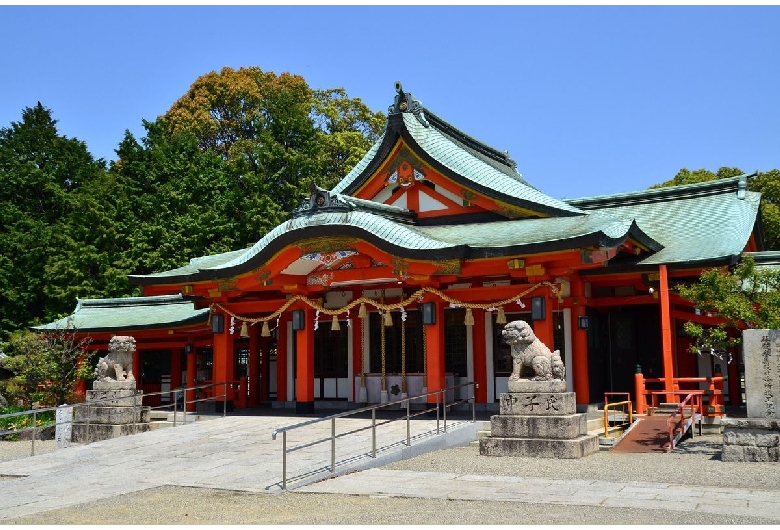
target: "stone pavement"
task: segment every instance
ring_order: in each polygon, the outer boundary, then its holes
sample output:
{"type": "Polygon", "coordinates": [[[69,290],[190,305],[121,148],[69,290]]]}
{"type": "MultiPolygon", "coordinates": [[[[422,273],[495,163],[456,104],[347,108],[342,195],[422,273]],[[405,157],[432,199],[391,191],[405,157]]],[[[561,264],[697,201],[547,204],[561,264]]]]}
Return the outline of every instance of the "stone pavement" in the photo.
{"type": "MultiPolygon", "coordinates": [[[[330,436],[331,422],[324,422],[288,434],[288,446],[303,445],[287,458],[288,488],[300,492],[366,496],[461,500],[506,501],[549,505],[588,506],[668,510],[682,513],[742,515],[780,521],[780,491],[774,489],[717,487],[649,482],[499,476],[462,473],[376,468],[394,461],[441,448],[467,445],[483,422],[449,421],[447,435],[433,436],[437,421],[420,419],[410,422],[412,445],[406,447],[406,422],[398,421],[378,428],[377,459],[370,458],[371,430],[337,438],[337,473],[344,473],[328,480],[320,480],[330,476],[330,442],[308,446],[307,440],[330,436]]],[[[273,429],[311,419],[298,416],[232,416],[114,439],[0,463],[0,522],[20,517],[162,486],[188,486],[266,494],[281,493],[281,435],[272,440],[273,429]]],[[[368,419],[337,419],[337,434],[371,425],[368,419]]]]}
{"type": "MultiPolygon", "coordinates": [[[[0,521],[165,485],[202,487],[259,493],[282,493],[282,436],[272,439],[274,429],[313,419],[299,416],[229,416],[212,420],[195,422],[67,448],[35,456],[0,462],[0,521]]],[[[342,473],[383,464],[441,448],[466,445],[475,438],[481,423],[462,420],[449,420],[445,435],[443,421],[438,424],[441,434],[436,436],[437,420],[413,419],[409,427],[410,446],[406,447],[407,430],[406,421],[396,421],[377,427],[376,458],[371,458],[371,420],[346,418],[336,421],[337,436],[352,430],[368,428],[358,433],[339,437],[336,442],[336,473],[342,473]]],[[[288,448],[304,446],[287,457],[287,488],[291,489],[331,475],[331,441],[309,446],[311,440],[331,437],[331,421],[326,421],[289,432],[287,436],[288,448]]]]}
{"type": "Polygon", "coordinates": [[[634,508],[759,517],[780,521],[780,491],[754,490],[660,483],[630,482],[623,483],[594,480],[572,479],[567,480],[542,478],[474,475],[450,473],[376,469],[370,469],[359,473],[347,475],[306,486],[299,491],[322,493],[456,500],[480,500],[526,502],[537,504],[634,508]]]}

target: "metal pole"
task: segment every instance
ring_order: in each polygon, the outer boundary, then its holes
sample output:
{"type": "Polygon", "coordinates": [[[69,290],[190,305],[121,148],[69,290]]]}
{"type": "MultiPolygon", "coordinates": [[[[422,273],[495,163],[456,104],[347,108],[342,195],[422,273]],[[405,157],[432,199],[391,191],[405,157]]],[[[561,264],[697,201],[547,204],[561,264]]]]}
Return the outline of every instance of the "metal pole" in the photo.
{"type": "Polygon", "coordinates": [[[439,392],[438,390],[435,394],[436,398],[436,428],[437,436],[439,433],[439,417],[440,413],[439,408],[439,392]]]}
{"type": "Polygon", "coordinates": [[[173,417],[173,426],[176,427],[177,423],[177,412],[178,390],[174,390],[173,393],[174,402],[173,417]]]}
{"type": "Polygon", "coordinates": [[[187,396],[187,389],[189,388],[185,386],[183,397],[184,397],[183,402],[183,424],[186,425],[187,421],[187,404],[188,404],[186,396],[187,396]]]}
{"type": "Polygon", "coordinates": [[[286,431],[282,431],[283,437],[282,436],[283,447],[283,454],[282,463],[283,471],[282,469],[283,474],[282,489],[286,491],[286,472],[287,468],[286,459],[286,431]]]}
{"type": "Polygon", "coordinates": [[[85,443],[88,444],[90,439],[90,423],[91,407],[88,400],[87,405],[87,417],[86,426],[85,443]]]}
{"type": "Polygon", "coordinates": [[[406,445],[410,447],[410,401],[407,397],[406,404],[406,418],[407,436],[406,445]]]}
{"type": "Polygon", "coordinates": [[[335,416],[331,421],[331,473],[335,473],[335,434],[336,430],[335,425],[335,416]]]}
{"type": "Polygon", "coordinates": [[[37,435],[37,411],[33,409],[33,426],[32,437],[31,456],[34,456],[35,452],[35,439],[37,435]]]}
{"type": "Polygon", "coordinates": [[[447,407],[446,394],[446,390],[445,388],[442,392],[443,412],[444,431],[446,434],[447,430],[447,407]]]}
{"type": "Polygon", "coordinates": [[[476,422],[476,403],[475,390],[477,387],[476,383],[472,385],[472,422],[476,422]]]}
{"type": "Polygon", "coordinates": [[[133,434],[137,433],[136,417],[137,411],[137,391],[136,391],[133,396],[133,434]]]}
{"type": "Polygon", "coordinates": [[[376,409],[372,407],[372,458],[376,458],[376,409]]]}
{"type": "Polygon", "coordinates": [[[224,386],[223,394],[224,392],[223,403],[223,417],[227,416],[226,415],[227,394],[227,384],[225,381],[224,386]]]}

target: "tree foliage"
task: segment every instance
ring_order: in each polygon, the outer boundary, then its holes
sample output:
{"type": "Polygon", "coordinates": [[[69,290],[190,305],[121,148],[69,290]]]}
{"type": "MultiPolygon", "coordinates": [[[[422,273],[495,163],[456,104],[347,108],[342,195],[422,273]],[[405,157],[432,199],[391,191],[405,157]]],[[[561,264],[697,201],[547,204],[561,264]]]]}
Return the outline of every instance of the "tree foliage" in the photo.
{"type": "Polygon", "coordinates": [[[27,330],[20,330],[11,334],[8,342],[4,347],[8,356],[3,359],[4,367],[14,373],[12,380],[19,389],[28,407],[35,401],[56,405],[65,404],[77,381],[89,377],[90,368],[80,361],[91,339],[87,338],[78,339],[72,327],[72,326],[43,333],[38,333],[27,330]]]}
{"type": "MultiPolygon", "coordinates": [[[[47,276],[47,266],[65,252],[61,246],[63,239],[80,237],[71,231],[72,221],[77,220],[82,213],[78,197],[83,197],[93,182],[103,177],[106,167],[102,160],[95,161],[81,141],[59,135],[50,111],[39,103],[35,107],[23,109],[21,121],[0,129],[0,329],[17,329],[31,324],[38,318],[48,319],[73,308],[74,298],[66,299],[57,295],[74,279],[66,275],[47,276]]],[[[67,259],[76,258],[76,254],[69,254],[67,259]]]]}
{"type": "Polygon", "coordinates": [[[733,270],[711,269],[702,272],[698,283],[679,287],[679,294],[694,303],[697,308],[725,320],[725,322],[715,327],[707,327],[691,322],[685,323],[684,330],[695,340],[691,347],[691,352],[712,351],[722,351],[739,343],[739,338],[728,332],[743,326],[756,329],[780,329],[780,270],[757,267],[752,256],[746,256],[733,270]]]}
{"type": "Polygon", "coordinates": [[[141,294],[126,281],[129,274],[148,274],[179,267],[195,257],[239,249],[252,244],[281,222],[299,205],[311,181],[329,189],[360,159],[381,134],[385,115],[373,112],[358,98],[349,98],[343,88],[313,90],[300,75],[268,73],[253,67],[236,70],[228,68],[201,76],[164,115],[151,122],[144,120],[145,135],[139,141],[128,131],[117,147],[118,160],[107,169],[104,160],[94,160],[83,142],[60,135],[50,110],[39,103],[22,111],[22,119],[0,129],[0,339],[15,331],[40,322],[50,322],[71,312],[78,298],[120,297],[141,294]]]}
{"type": "Polygon", "coordinates": [[[344,89],[312,90],[301,76],[284,73],[278,75],[254,67],[235,69],[227,68],[201,76],[163,117],[171,135],[183,133],[193,135],[202,150],[220,154],[241,191],[237,212],[253,225],[258,225],[255,234],[259,237],[282,221],[300,202],[312,181],[322,187],[330,188],[361,158],[381,133],[385,120],[383,114],[370,111],[361,100],[348,98],[344,89]]]}
{"type": "MultiPolygon", "coordinates": [[[[765,249],[770,250],[780,250],[780,170],[774,169],[764,172],[757,172],[756,176],[748,180],[748,190],[761,192],[761,219],[763,230],[765,249]]],[[[685,168],[681,169],[672,179],[650,187],[656,188],[697,183],[738,176],[746,173],[737,167],[721,167],[715,172],[703,168],[692,171],[685,168]]]]}

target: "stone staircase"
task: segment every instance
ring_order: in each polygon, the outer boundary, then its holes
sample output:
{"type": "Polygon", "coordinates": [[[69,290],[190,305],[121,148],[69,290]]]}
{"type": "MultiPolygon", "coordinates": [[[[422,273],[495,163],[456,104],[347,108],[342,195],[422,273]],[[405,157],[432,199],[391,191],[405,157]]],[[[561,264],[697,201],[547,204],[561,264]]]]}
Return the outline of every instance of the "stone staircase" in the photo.
{"type": "MultiPolygon", "coordinates": [[[[174,414],[172,411],[158,410],[153,410],[149,412],[149,425],[151,430],[163,428],[183,425],[185,422],[184,412],[180,411],[176,412],[175,424],[174,421],[174,414]]],[[[222,417],[222,414],[195,412],[188,412],[186,416],[186,423],[215,419],[222,417]]]]}
{"type": "Polygon", "coordinates": [[[469,443],[469,446],[479,448],[479,439],[489,437],[491,433],[491,421],[477,421],[482,424],[477,432],[477,438],[469,443]]]}

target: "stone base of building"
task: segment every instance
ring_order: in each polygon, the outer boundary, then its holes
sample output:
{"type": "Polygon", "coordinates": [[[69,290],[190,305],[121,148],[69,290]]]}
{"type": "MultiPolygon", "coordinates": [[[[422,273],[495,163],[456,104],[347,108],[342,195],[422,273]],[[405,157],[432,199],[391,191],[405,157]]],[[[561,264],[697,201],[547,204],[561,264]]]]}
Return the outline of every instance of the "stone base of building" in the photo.
{"type": "Polygon", "coordinates": [[[480,454],[486,456],[518,456],[548,458],[581,458],[599,451],[598,436],[588,434],[587,425],[587,414],[576,412],[576,395],[572,392],[559,392],[566,384],[562,382],[534,381],[522,380],[514,388],[522,388],[523,392],[509,392],[500,395],[500,414],[491,417],[491,436],[480,439],[480,454]]]}
{"type": "Polygon", "coordinates": [[[729,418],[723,420],[723,435],[722,460],[729,462],[780,462],[780,420],[756,418],[738,419],[729,418]]]}

